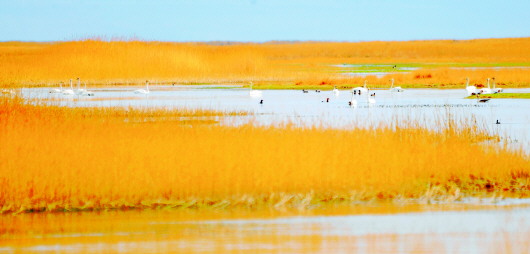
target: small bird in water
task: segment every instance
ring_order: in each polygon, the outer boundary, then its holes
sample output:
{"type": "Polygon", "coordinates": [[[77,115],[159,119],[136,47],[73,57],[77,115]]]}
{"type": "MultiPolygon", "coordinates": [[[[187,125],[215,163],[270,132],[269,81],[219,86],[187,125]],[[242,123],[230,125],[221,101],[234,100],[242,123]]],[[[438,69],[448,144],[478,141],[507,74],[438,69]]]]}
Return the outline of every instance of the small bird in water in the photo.
{"type": "Polygon", "coordinates": [[[308,93],[308,90],[303,89],[303,91],[302,89],[303,93],[308,93]]]}
{"type": "Polygon", "coordinates": [[[500,124],[500,121],[498,120],[496,120],[496,124],[500,124]]]}
{"type": "Polygon", "coordinates": [[[262,104],[263,104],[263,98],[262,101],[261,99],[259,103],[262,104]]]}

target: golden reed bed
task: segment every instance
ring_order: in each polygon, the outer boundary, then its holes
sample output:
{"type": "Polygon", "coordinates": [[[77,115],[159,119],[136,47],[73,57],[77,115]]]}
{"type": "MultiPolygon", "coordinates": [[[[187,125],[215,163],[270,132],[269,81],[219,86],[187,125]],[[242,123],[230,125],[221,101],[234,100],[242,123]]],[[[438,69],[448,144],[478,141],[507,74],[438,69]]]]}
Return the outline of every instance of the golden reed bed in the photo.
{"type": "Polygon", "coordinates": [[[476,66],[529,66],[530,60],[530,38],[508,38],[504,39],[484,39],[455,41],[449,40],[389,42],[359,42],[355,43],[339,42],[253,43],[236,43],[225,45],[213,43],[180,43],[133,41],[111,41],[91,40],[45,43],[0,42],[0,87],[56,86],[58,82],[78,77],[92,85],[132,84],[141,85],[146,79],[169,83],[212,83],[253,81],[259,85],[272,85],[276,88],[288,85],[331,87],[337,85],[346,87],[361,85],[366,78],[372,86],[389,86],[389,78],[394,78],[399,85],[405,87],[463,87],[465,77],[469,77],[472,84],[484,84],[486,78],[496,77],[500,87],[526,87],[530,85],[530,68],[491,69],[460,69],[446,68],[455,64],[469,64],[476,66]],[[350,77],[337,73],[340,69],[331,65],[344,64],[405,64],[416,63],[425,68],[406,73],[396,73],[379,78],[375,76],[363,77],[350,77]]]}
{"type": "Polygon", "coordinates": [[[166,207],[175,208],[271,208],[293,207],[300,208],[372,200],[413,200],[419,202],[437,200],[457,200],[466,196],[504,196],[527,197],[530,193],[530,158],[521,152],[480,144],[490,138],[479,130],[450,124],[441,132],[437,133],[411,124],[406,128],[383,127],[368,129],[337,130],[317,128],[272,127],[201,125],[192,126],[173,121],[162,121],[167,117],[211,115],[215,113],[162,110],[82,109],[30,104],[18,98],[0,97],[0,211],[7,213],[35,211],[62,211],[166,207]],[[142,122],[143,118],[159,117],[160,121],[142,122]]]}

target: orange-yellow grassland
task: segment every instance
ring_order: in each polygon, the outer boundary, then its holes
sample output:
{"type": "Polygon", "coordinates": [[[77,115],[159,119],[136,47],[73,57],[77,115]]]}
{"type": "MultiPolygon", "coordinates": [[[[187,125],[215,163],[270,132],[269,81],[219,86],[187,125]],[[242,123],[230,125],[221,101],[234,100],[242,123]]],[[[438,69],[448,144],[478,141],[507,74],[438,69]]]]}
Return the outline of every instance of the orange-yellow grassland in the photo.
{"type": "Polygon", "coordinates": [[[16,97],[0,97],[0,211],[7,213],[35,211],[62,211],[166,207],[179,208],[248,208],[252,209],[289,207],[304,208],[365,201],[401,201],[428,202],[434,200],[453,201],[468,196],[493,197],[530,197],[530,158],[522,152],[483,143],[491,138],[478,129],[447,120],[442,132],[434,132],[411,123],[406,127],[384,126],[343,130],[316,128],[240,126],[233,127],[216,124],[184,124],[174,119],[183,116],[219,115],[224,113],[199,111],[118,109],[89,109],[69,108],[27,102],[16,97]]]}
{"type": "MultiPolygon", "coordinates": [[[[343,42],[310,42],[226,43],[174,43],[166,42],[89,40],[43,43],[17,42],[0,42],[0,87],[56,86],[58,82],[78,77],[90,85],[139,84],[147,79],[165,84],[176,83],[245,83],[252,81],[263,88],[290,88],[316,86],[325,89],[335,86],[344,87],[358,86],[367,80],[372,87],[388,86],[391,77],[402,87],[463,87],[465,78],[470,77],[471,84],[484,85],[486,78],[495,77],[499,87],[530,87],[530,38],[519,38],[462,40],[343,42]],[[391,72],[382,78],[372,75],[365,77],[353,77],[341,73],[346,69],[335,66],[342,64],[357,64],[411,66],[419,68],[408,72],[400,72],[384,66],[382,72],[391,72]]],[[[377,68],[365,67],[372,71],[378,71],[377,68]]]]}

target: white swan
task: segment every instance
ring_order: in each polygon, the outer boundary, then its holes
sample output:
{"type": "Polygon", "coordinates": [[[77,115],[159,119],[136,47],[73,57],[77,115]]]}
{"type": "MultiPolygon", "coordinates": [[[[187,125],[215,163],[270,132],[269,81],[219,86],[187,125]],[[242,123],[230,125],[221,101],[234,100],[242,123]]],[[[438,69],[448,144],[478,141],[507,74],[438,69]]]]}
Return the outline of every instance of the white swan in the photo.
{"type": "Polygon", "coordinates": [[[249,93],[250,97],[257,98],[261,97],[262,95],[262,91],[258,90],[253,90],[253,84],[254,83],[250,82],[250,89],[249,93]]]}
{"type": "Polygon", "coordinates": [[[368,90],[366,86],[367,86],[367,82],[365,79],[364,86],[362,87],[357,87],[353,88],[353,91],[358,93],[356,94],[360,94],[364,93],[367,94],[368,92],[368,90]]]}
{"type": "Polygon", "coordinates": [[[480,94],[492,94],[493,92],[490,87],[490,78],[488,78],[487,81],[487,88],[481,88],[480,90],[480,94]]]}
{"type": "Polygon", "coordinates": [[[369,105],[377,103],[376,102],[375,97],[375,93],[372,95],[371,95],[367,93],[366,92],[367,101],[369,105]]]}
{"type": "Polygon", "coordinates": [[[478,94],[479,92],[475,86],[469,86],[469,78],[466,78],[467,82],[466,80],[466,87],[467,95],[469,96],[478,94]]]}
{"type": "Polygon", "coordinates": [[[60,88],[58,89],[59,88],[54,88],[49,91],[49,93],[62,93],[62,82],[59,82],[59,84],[60,88]]]}
{"type": "Polygon", "coordinates": [[[136,94],[148,94],[150,93],[149,86],[149,81],[146,81],[146,89],[138,89],[133,92],[136,94]]]}
{"type": "Polygon", "coordinates": [[[339,96],[340,92],[336,87],[337,86],[334,86],[333,91],[334,94],[337,98],[339,96]]]}
{"type": "Polygon", "coordinates": [[[391,82],[390,92],[402,92],[405,90],[400,87],[399,86],[395,87],[394,86],[394,80],[392,77],[391,82]]]}
{"type": "Polygon", "coordinates": [[[493,87],[492,91],[495,93],[499,93],[503,92],[503,88],[496,88],[496,85],[495,78],[492,78],[493,83],[493,87]]]}
{"type": "Polygon", "coordinates": [[[367,96],[368,98],[368,103],[371,104],[375,104],[376,102],[375,98],[374,98],[371,96],[367,96]]]}
{"type": "Polygon", "coordinates": [[[85,89],[81,89],[80,78],[77,78],[77,90],[74,92],[78,95],[83,95],[81,94],[87,90],[85,89]]]}
{"type": "Polygon", "coordinates": [[[65,95],[72,95],[76,94],[74,92],[72,83],[72,79],[70,79],[70,89],[66,89],[62,91],[62,94],[65,95]]]}
{"type": "Polygon", "coordinates": [[[82,89],[82,91],[80,95],[83,96],[94,96],[95,94],[94,92],[90,91],[89,92],[86,88],[86,83],[84,83],[84,89],[82,89]]]}

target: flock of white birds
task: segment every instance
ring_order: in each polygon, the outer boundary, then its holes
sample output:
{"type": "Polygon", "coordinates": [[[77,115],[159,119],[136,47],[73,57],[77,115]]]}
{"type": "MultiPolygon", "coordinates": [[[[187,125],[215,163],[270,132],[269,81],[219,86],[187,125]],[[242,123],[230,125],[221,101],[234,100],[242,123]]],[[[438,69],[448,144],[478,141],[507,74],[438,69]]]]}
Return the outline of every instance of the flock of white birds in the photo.
{"type": "Polygon", "coordinates": [[[468,96],[474,95],[489,94],[501,93],[503,90],[502,88],[496,88],[495,79],[496,78],[492,78],[493,84],[493,88],[490,87],[490,78],[487,78],[487,87],[482,87],[470,86],[469,83],[469,78],[466,78],[466,89],[468,96]]]}
{"type": "MultiPolygon", "coordinates": [[[[59,83],[59,88],[54,88],[50,90],[50,93],[56,93],[68,96],[76,95],[81,96],[94,96],[95,92],[87,90],[85,82],[84,84],[84,88],[81,88],[81,83],[80,78],[77,78],[77,87],[75,90],[74,88],[72,79],[70,79],[70,84],[69,88],[63,88],[63,82],[59,83]]],[[[503,88],[496,88],[495,82],[495,78],[492,78],[493,82],[493,88],[490,87],[490,78],[487,79],[487,87],[478,87],[469,85],[469,78],[466,78],[466,89],[468,96],[475,95],[499,93],[503,91],[503,88]]],[[[375,93],[371,94],[370,90],[367,86],[367,81],[365,81],[363,86],[356,87],[351,90],[352,96],[349,102],[350,106],[356,106],[358,102],[354,95],[366,95],[368,104],[372,104],[376,103],[375,97],[375,93]]],[[[262,91],[253,89],[253,83],[250,82],[249,96],[253,98],[262,98],[262,91]]],[[[131,92],[136,94],[150,94],[149,85],[149,81],[145,81],[145,89],[138,89],[131,92]]],[[[391,79],[391,85],[389,89],[390,92],[404,92],[404,89],[399,86],[394,86],[394,79],[391,79]]],[[[335,87],[331,90],[333,94],[338,97],[341,91],[335,87]]],[[[308,91],[304,90],[304,93],[308,91]]]]}
{"type": "Polygon", "coordinates": [[[65,95],[67,95],[90,96],[94,96],[96,94],[92,91],[88,91],[86,87],[86,83],[84,83],[84,88],[81,88],[81,83],[80,78],[77,78],[77,89],[74,89],[72,79],[70,79],[70,88],[63,89],[63,82],[59,82],[59,88],[54,88],[50,90],[50,93],[57,93],[65,95]]]}
{"type": "MultiPolygon", "coordinates": [[[[49,93],[55,93],[64,95],[69,96],[77,95],[80,96],[94,96],[95,92],[87,90],[86,85],[86,83],[84,83],[84,88],[81,88],[81,83],[80,78],[77,78],[77,87],[78,88],[74,89],[72,79],[70,79],[70,84],[69,88],[63,88],[63,82],[59,82],[59,88],[54,88],[49,91],[49,93]]],[[[148,94],[150,93],[149,86],[149,81],[146,81],[146,88],[144,89],[139,89],[132,91],[136,94],[148,94]]]]}

